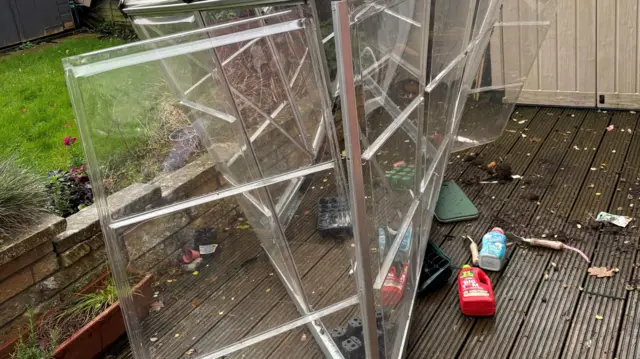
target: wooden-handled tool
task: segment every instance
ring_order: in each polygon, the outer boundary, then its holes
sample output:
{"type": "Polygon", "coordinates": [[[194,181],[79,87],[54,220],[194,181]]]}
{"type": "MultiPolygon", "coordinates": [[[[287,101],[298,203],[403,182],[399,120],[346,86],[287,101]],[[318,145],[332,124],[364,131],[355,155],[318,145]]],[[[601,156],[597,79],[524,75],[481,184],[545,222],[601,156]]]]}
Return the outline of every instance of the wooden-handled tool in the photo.
{"type": "Polygon", "coordinates": [[[542,247],[558,250],[562,250],[567,249],[575,252],[579,254],[584,258],[587,263],[591,263],[590,262],[589,258],[580,250],[574,247],[570,246],[558,241],[554,241],[542,239],[530,238],[525,238],[509,232],[504,233],[508,240],[512,240],[524,242],[529,244],[533,246],[542,247]]]}
{"type": "Polygon", "coordinates": [[[470,250],[472,255],[472,264],[477,266],[478,264],[479,252],[478,247],[475,241],[469,236],[467,236],[467,240],[468,238],[471,242],[470,246],[470,250]]]}

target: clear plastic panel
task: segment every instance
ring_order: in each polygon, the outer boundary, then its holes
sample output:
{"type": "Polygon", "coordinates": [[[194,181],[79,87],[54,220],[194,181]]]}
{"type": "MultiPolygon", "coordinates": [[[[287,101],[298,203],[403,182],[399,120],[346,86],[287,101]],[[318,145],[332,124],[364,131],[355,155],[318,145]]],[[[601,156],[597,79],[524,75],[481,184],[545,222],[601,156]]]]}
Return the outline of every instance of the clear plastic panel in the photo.
{"type": "MultiPolygon", "coordinates": [[[[371,275],[374,303],[379,315],[372,330],[377,332],[379,355],[386,358],[401,358],[408,333],[408,325],[428,237],[431,217],[454,136],[456,107],[463,80],[476,2],[472,0],[440,1],[407,1],[387,3],[349,3],[350,39],[353,52],[355,92],[358,119],[347,117],[345,127],[355,119],[363,133],[349,136],[348,141],[358,141],[361,152],[364,194],[362,208],[366,213],[366,219],[357,238],[364,256],[370,256],[371,272],[362,276],[371,275]]],[[[351,185],[353,206],[358,208],[358,169],[352,169],[351,185]]],[[[371,325],[370,311],[362,307],[364,321],[371,325]]],[[[349,80],[345,78],[343,97],[349,98],[349,80]]],[[[351,65],[348,58],[343,58],[345,68],[351,65]]],[[[346,22],[343,14],[340,22],[346,22]]]]}
{"type": "MultiPolygon", "coordinates": [[[[345,199],[345,182],[340,166],[328,96],[312,21],[284,18],[268,23],[253,19],[250,26],[237,28],[238,23],[227,23],[64,59],[64,64],[70,92],[82,136],[111,267],[125,315],[131,345],[137,358],[177,358],[193,354],[220,357],[252,344],[260,346],[273,337],[305,325],[326,354],[331,352],[334,345],[319,319],[358,303],[352,280],[352,241],[322,238],[317,230],[321,206],[332,198],[345,199]],[[149,274],[153,275],[155,303],[148,317],[139,313],[135,284],[149,274]],[[246,87],[250,94],[234,90],[241,78],[269,77],[270,89],[246,87]],[[121,190],[140,191],[150,200],[125,206],[115,192],[121,190]],[[258,334],[253,330],[268,311],[274,318],[258,334]],[[245,56],[222,56],[254,41],[245,56]],[[255,130],[248,108],[266,125],[255,130]],[[256,68],[256,58],[266,61],[256,68]],[[136,171],[150,169],[141,176],[136,171]],[[160,136],[169,131],[168,140],[160,136]]],[[[344,237],[348,237],[348,202],[329,219],[343,225],[344,237]]]]}
{"type": "Polygon", "coordinates": [[[454,152],[493,141],[502,134],[515,104],[528,76],[555,13],[556,0],[531,1],[527,0],[503,0],[502,5],[490,0],[480,1],[474,29],[473,47],[470,52],[470,58],[465,77],[465,91],[469,94],[466,100],[466,107],[458,113],[461,117],[457,137],[454,146],[454,152]]]}

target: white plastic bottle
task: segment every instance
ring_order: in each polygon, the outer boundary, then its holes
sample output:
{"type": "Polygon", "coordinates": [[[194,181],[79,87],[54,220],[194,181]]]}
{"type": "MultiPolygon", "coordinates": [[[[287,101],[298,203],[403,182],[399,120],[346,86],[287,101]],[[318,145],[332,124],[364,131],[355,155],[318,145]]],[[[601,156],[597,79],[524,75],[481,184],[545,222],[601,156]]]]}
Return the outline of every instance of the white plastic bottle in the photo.
{"type": "Polygon", "coordinates": [[[482,239],[482,246],[480,251],[478,260],[479,262],[479,267],[485,270],[492,271],[499,271],[503,269],[506,261],[506,237],[503,230],[499,227],[495,227],[489,232],[484,235],[482,239]]]}

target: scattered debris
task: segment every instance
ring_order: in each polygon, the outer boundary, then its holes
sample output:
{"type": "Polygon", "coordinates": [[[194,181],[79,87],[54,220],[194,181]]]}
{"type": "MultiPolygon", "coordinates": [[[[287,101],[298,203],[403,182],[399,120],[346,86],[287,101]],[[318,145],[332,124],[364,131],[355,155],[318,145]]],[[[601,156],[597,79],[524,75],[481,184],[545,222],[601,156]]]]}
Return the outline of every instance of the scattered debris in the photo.
{"type": "Polygon", "coordinates": [[[625,289],[628,291],[634,291],[636,288],[636,286],[630,284],[626,284],[628,285],[625,285],[625,289]]]}
{"type": "Polygon", "coordinates": [[[605,267],[589,267],[588,270],[589,275],[598,277],[599,278],[607,277],[611,277],[619,270],[616,268],[608,269],[605,267]]]}
{"type": "Polygon", "coordinates": [[[627,132],[630,134],[634,133],[633,132],[630,127],[629,129],[628,127],[627,132]]]}
{"type": "Polygon", "coordinates": [[[470,152],[472,153],[467,153],[463,158],[462,160],[465,162],[470,162],[476,160],[478,157],[479,153],[475,152],[470,152]]]}
{"type": "Polygon", "coordinates": [[[583,226],[579,223],[577,223],[576,226],[578,229],[581,229],[582,227],[583,226]]]}
{"type": "Polygon", "coordinates": [[[550,277],[547,271],[546,273],[545,271],[543,279],[546,281],[548,281],[550,277]]]}
{"type": "Polygon", "coordinates": [[[180,337],[180,333],[177,333],[173,336],[176,338],[180,337]]]}
{"type": "Polygon", "coordinates": [[[609,125],[606,129],[607,131],[611,131],[615,129],[615,127],[612,123],[612,125],[609,125]]]}
{"type": "Polygon", "coordinates": [[[268,288],[264,291],[267,293],[269,293],[271,290],[271,288],[268,288]]]}
{"type": "Polygon", "coordinates": [[[521,132],[521,136],[524,138],[528,137],[527,136],[526,134],[522,133],[521,132]]]}
{"type": "Polygon", "coordinates": [[[596,216],[596,221],[601,222],[610,223],[620,227],[624,228],[631,222],[633,218],[626,216],[612,214],[605,212],[601,212],[596,216]]]}
{"type": "Polygon", "coordinates": [[[164,305],[162,301],[158,301],[151,303],[150,308],[153,312],[157,312],[164,308],[164,305]]]}
{"type": "Polygon", "coordinates": [[[305,342],[307,339],[307,338],[306,334],[303,333],[300,339],[301,342],[305,342]]]}
{"type": "Polygon", "coordinates": [[[542,138],[534,137],[533,137],[528,140],[531,142],[535,142],[533,143],[541,142],[542,140],[542,138]]]}
{"type": "Polygon", "coordinates": [[[519,123],[517,124],[523,124],[527,122],[527,120],[522,120],[517,122],[519,123]]]}
{"type": "Polygon", "coordinates": [[[540,198],[540,196],[534,193],[529,193],[525,195],[526,197],[529,201],[538,201],[540,198]]]}
{"type": "Polygon", "coordinates": [[[576,150],[580,150],[580,148],[576,145],[575,145],[572,147],[576,150]]]}
{"type": "Polygon", "coordinates": [[[496,162],[494,161],[490,162],[489,165],[488,163],[486,167],[488,168],[486,169],[491,169],[495,167],[496,166],[496,162]]]}
{"type": "Polygon", "coordinates": [[[599,320],[603,320],[604,318],[602,315],[598,314],[597,314],[595,315],[595,319],[599,320]]]}
{"type": "Polygon", "coordinates": [[[196,350],[192,348],[188,350],[185,352],[186,355],[190,355],[194,353],[195,351],[196,350]]]}
{"type": "Polygon", "coordinates": [[[150,340],[151,342],[155,342],[159,339],[156,337],[151,337],[150,340]]]}

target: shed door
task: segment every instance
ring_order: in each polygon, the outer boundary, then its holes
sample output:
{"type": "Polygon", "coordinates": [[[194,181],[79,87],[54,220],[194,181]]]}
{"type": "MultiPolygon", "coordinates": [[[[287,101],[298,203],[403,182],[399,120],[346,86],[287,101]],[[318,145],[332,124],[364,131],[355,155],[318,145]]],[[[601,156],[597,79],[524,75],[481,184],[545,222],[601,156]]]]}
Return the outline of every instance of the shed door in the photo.
{"type": "Polygon", "coordinates": [[[533,65],[518,101],[525,104],[640,109],[640,40],[639,33],[640,9],[637,0],[558,0],[557,12],[536,61],[533,65]]]}
{"type": "Polygon", "coordinates": [[[637,0],[618,0],[614,1],[602,0],[597,0],[597,107],[613,108],[640,109],[640,39],[639,34],[640,8],[637,0]]]}

